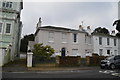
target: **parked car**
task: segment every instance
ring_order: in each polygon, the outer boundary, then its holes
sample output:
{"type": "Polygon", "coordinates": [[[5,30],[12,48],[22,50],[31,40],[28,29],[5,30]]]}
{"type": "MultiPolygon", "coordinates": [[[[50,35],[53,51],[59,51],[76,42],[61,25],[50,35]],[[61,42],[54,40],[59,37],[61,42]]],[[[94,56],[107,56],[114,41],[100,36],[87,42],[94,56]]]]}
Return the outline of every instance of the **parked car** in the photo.
{"type": "Polygon", "coordinates": [[[101,61],[100,65],[101,69],[106,68],[114,69],[120,67],[120,55],[115,55],[117,56],[111,56],[104,59],[106,60],[101,60],[101,61]]]}

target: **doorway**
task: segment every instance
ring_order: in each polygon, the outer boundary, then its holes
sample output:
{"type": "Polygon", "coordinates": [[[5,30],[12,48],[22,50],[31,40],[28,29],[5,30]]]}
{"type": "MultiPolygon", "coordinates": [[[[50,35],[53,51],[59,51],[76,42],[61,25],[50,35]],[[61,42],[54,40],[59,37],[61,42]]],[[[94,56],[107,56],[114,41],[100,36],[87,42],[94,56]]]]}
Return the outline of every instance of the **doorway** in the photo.
{"type": "Polygon", "coordinates": [[[61,56],[64,57],[66,53],[66,49],[64,48],[62,48],[61,51],[61,56]]]}

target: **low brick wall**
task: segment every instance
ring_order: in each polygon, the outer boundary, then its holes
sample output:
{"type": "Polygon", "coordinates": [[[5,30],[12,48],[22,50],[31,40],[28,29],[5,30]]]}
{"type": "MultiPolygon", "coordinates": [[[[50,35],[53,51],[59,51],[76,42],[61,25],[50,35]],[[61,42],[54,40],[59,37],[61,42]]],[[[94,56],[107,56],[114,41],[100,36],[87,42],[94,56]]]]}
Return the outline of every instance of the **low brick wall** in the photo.
{"type": "Polygon", "coordinates": [[[86,56],[86,65],[99,65],[101,60],[105,59],[107,57],[103,56],[95,56],[89,57],[91,56],[86,56]]]}
{"type": "Polygon", "coordinates": [[[56,66],[79,66],[81,63],[81,57],[79,56],[64,56],[66,57],[57,56],[56,59],[56,66]]]}

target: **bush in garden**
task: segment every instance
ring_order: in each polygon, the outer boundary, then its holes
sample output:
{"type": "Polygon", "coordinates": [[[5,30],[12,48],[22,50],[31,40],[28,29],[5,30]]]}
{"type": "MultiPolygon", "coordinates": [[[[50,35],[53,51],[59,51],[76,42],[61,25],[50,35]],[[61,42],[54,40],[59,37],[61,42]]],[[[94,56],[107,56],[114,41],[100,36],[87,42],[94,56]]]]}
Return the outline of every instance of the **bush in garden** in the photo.
{"type": "Polygon", "coordinates": [[[51,55],[54,54],[54,49],[50,47],[52,46],[45,45],[47,46],[45,46],[44,47],[42,43],[38,43],[40,44],[35,44],[34,47],[33,51],[32,51],[34,56],[36,57],[34,58],[40,58],[38,59],[42,61],[49,60],[51,55]]]}

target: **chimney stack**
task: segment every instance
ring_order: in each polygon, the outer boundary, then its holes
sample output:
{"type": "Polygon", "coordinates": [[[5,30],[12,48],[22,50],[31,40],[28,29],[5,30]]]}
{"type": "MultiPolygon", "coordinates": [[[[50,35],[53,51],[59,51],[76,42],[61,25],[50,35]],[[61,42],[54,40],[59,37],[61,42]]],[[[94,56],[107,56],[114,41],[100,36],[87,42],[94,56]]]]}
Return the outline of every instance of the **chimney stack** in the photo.
{"type": "Polygon", "coordinates": [[[87,26],[87,32],[90,36],[91,35],[91,31],[90,26],[87,26]]]}
{"type": "Polygon", "coordinates": [[[113,30],[111,34],[113,36],[117,35],[115,34],[115,30],[113,30]]]}
{"type": "Polygon", "coordinates": [[[42,24],[41,18],[40,16],[39,21],[37,24],[36,28],[37,30],[40,26],[41,28],[41,22],[42,24]]]}
{"type": "Polygon", "coordinates": [[[82,25],[79,25],[79,31],[83,31],[82,25]]]}

